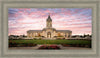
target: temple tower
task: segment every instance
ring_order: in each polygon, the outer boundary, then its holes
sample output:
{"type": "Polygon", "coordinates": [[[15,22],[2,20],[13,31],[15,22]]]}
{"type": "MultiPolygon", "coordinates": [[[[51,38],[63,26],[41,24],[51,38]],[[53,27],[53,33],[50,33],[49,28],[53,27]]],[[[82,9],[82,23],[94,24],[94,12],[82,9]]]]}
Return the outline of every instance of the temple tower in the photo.
{"type": "Polygon", "coordinates": [[[52,28],[52,20],[50,16],[51,15],[49,15],[46,21],[46,27],[48,28],[52,28]]]}

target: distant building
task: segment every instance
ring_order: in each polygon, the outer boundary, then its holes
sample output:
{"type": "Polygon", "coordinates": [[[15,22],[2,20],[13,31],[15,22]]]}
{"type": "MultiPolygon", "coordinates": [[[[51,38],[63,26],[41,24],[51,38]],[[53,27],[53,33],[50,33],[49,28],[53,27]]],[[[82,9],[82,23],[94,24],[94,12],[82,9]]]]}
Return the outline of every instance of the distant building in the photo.
{"type": "Polygon", "coordinates": [[[24,35],[17,36],[19,35],[9,35],[9,39],[26,39],[28,37],[24,35]]]}
{"type": "Polygon", "coordinates": [[[27,37],[32,39],[36,38],[47,39],[59,39],[57,38],[64,39],[71,38],[72,32],[73,31],[67,30],[56,30],[56,29],[52,27],[52,20],[50,16],[51,15],[49,15],[46,21],[46,28],[44,28],[41,30],[28,30],[27,33],[27,37]]]}
{"type": "Polygon", "coordinates": [[[10,34],[9,39],[17,39],[19,37],[15,35],[11,35],[10,34]]]}

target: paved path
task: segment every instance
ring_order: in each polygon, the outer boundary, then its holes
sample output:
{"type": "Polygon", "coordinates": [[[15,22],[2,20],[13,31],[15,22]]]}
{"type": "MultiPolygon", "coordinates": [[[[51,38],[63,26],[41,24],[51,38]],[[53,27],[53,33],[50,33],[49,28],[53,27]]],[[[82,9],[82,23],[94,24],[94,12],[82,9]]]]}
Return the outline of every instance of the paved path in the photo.
{"type": "MultiPolygon", "coordinates": [[[[38,50],[38,48],[42,45],[38,45],[34,47],[11,47],[8,49],[33,49],[38,50]]],[[[88,48],[76,47],[64,47],[61,45],[57,45],[60,46],[61,50],[72,49],[77,49],[75,50],[80,49],[90,49],[92,48],[88,48]]]]}

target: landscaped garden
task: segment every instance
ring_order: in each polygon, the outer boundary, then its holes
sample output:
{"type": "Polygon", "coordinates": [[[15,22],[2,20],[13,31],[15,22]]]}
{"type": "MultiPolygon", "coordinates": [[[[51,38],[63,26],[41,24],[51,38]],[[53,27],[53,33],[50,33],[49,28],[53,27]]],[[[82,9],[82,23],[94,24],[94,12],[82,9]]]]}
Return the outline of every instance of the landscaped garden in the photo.
{"type": "Polygon", "coordinates": [[[60,47],[56,45],[52,44],[50,45],[46,45],[45,44],[41,45],[38,49],[60,49],[60,47]]]}
{"type": "Polygon", "coordinates": [[[38,40],[30,39],[19,39],[21,40],[18,39],[14,40],[16,39],[12,40],[9,40],[9,47],[33,47],[39,44],[40,45],[47,44],[51,45],[54,44],[59,45],[59,44],[63,46],[64,47],[84,47],[91,48],[91,40],[59,40],[61,39],[57,40],[44,40],[36,39],[38,40]]]}

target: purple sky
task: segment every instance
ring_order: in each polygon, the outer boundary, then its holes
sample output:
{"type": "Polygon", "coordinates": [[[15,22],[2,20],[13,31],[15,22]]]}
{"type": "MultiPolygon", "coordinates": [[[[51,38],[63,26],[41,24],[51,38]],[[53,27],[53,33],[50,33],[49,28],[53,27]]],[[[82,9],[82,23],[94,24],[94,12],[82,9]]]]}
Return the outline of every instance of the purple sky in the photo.
{"type": "Polygon", "coordinates": [[[49,12],[52,19],[52,23],[53,27],[57,29],[58,30],[71,30],[73,35],[80,35],[87,34],[91,34],[92,30],[92,23],[91,25],[92,21],[92,9],[90,8],[9,8],[8,11],[9,12],[8,15],[8,20],[9,30],[9,34],[7,35],[21,35],[26,34],[24,35],[28,34],[25,32],[28,30],[41,30],[46,27],[46,20],[48,16],[49,12]]]}

